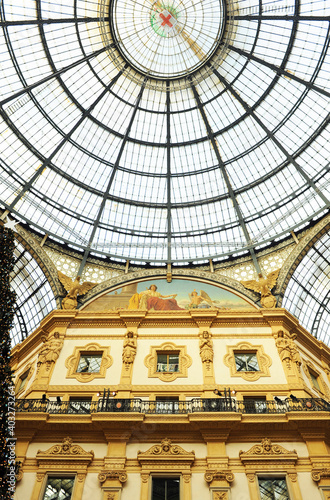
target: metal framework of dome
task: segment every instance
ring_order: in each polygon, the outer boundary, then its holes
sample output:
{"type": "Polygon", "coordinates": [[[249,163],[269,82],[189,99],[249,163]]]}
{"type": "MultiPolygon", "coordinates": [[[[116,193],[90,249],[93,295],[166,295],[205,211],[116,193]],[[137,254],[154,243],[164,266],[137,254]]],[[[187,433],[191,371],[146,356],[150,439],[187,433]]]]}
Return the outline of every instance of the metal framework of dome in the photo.
{"type": "Polygon", "coordinates": [[[330,4],[321,0],[139,0],[69,0],[62,2],[51,0],[3,0],[1,4],[0,185],[1,207],[36,230],[83,253],[81,269],[90,255],[142,264],[197,263],[250,253],[258,271],[257,251],[328,212],[330,195],[329,158],[329,80],[330,4]]]}
{"type": "Polygon", "coordinates": [[[329,66],[328,55],[330,6],[324,1],[281,1],[259,2],[252,0],[222,3],[218,0],[177,2],[143,0],[139,2],[112,1],[107,5],[86,0],[20,2],[5,0],[1,6],[2,44],[1,107],[1,197],[5,207],[36,228],[85,252],[144,262],[192,262],[248,251],[252,254],[265,243],[281,237],[329,208],[329,66]],[[159,66],[140,70],[150,57],[142,50],[139,65],[135,61],[143,40],[139,35],[140,23],[148,38],[150,32],[163,44],[161,58],[180,68],[169,75],[167,69],[155,79],[159,66]],[[152,24],[153,12],[177,20],[172,38],[163,37],[152,24]],[[187,20],[181,25],[177,13],[181,5],[187,20]],[[199,68],[198,52],[209,55],[199,68]],[[223,20],[216,25],[212,22],[215,11],[223,20]],[[187,70],[183,70],[183,61],[188,59],[187,70]],[[140,12],[139,23],[133,16],[140,12]]]}

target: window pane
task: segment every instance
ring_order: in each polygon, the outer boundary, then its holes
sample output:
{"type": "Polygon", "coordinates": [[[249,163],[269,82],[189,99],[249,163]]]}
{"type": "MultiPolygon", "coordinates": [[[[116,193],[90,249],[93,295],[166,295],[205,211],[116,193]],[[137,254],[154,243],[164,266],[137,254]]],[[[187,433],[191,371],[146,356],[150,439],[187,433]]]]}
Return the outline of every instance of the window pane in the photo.
{"type": "Polygon", "coordinates": [[[235,357],[236,369],[238,371],[259,371],[259,368],[256,353],[234,353],[235,357]]]}
{"type": "Polygon", "coordinates": [[[180,486],[180,478],[160,478],[154,477],[152,480],[152,500],[180,500],[179,494],[180,486]]]}
{"type": "Polygon", "coordinates": [[[310,373],[310,374],[313,384],[316,389],[320,390],[320,387],[316,376],[311,372],[310,373]]]}
{"type": "Polygon", "coordinates": [[[101,354],[99,355],[81,355],[78,366],[77,371],[77,372],[94,373],[98,373],[100,370],[102,356],[101,354]]]}
{"type": "Polygon", "coordinates": [[[285,478],[258,478],[261,500],[289,500],[287,488],[285,478]]]}
{"type": "Polygon", "coordinates": [[[44,495],[43,500],[70,500],[71,498],[74,482],[74,478],[65,478],[49,477],[47,483],[46,489],[44,495]]]}

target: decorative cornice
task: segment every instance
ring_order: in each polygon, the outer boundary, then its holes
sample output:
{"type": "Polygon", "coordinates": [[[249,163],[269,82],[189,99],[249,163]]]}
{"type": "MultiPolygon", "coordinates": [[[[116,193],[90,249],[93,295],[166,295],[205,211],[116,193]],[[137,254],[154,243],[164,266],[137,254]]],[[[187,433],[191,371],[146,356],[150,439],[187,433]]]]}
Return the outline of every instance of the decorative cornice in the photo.
{"type": "Polygon", "coordinates": [[[93,451],[88,452],[84,451],[82,447],[78,445],[72,445],[73,441],[69,436],[63,439],[62,444],[58,444],[53,446],[47,450],[43,451],[39,450],[37,454],[37,458],[42,458],[50,455],[55,456],[61,457],[66,456],[82,456],[82,455],[86,456],[90,455],[91,459],[95,456],[93,451]]]}
{"type": "Polygon", "coordinates": [[[80,445],[73,445],[70,436],[63,439],[62,444],[55,445],[45,451],[38,450],[36,457],[37,463],[39,467],[38,473],[42,473],[45,470],[54,470],[58,471],[70,469],[74,471],[79,471],[79,473],[87,472],[87,468],[94,458],[94,451],[86,452],[80,445]]]}
{"type": "Polygon", "coordinates": [[[195,456],[194,452],[188,452],[178,445],[173,445],[170,439],[166,438],[162,440],[160,445],[155,445],[150,448],[145,452],[138,452],[138,458],[139,460],[144,457],[149,455],[166,456],[175,456],[182,455],[192,457],[190,456],[195,456]]]}
{"type": "Polygon", "coordinates": [[[154,445],[146,451],[144,452],[139,451],[137,455],[138,462],[147,464],[151,462],[153,463],[161,461],[173,461],[177,462],[176,458],[181,463],[185,463],[190,465],[195,459],[195,452],[188,452],[178,445],[173,445],[170,439],[166,438],[162,440],[160,445],[154,445]]]}
{"type": "Polygon", "coordinates": [[[254,445],[251,449],[246,452],[240,451],[239,454],[240,459],[243,463],[264,461],[275,460],[281,459],[281,461],[289,461],[296,462],[298,458],[297,454],[295,450],[289,451],[280,445],[272,445],[270,438],[263,438],[260,445],[254,445]]]}

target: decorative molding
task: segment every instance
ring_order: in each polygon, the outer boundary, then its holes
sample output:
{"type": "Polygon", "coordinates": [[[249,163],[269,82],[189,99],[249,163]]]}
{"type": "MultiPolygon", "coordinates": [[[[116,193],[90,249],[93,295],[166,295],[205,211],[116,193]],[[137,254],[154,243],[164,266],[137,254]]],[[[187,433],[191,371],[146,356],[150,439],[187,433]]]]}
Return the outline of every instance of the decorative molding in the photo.
{"type": "Polygon", "coordinates": [[[137,342],[136,339],[137,335],[130,331],[128,331],[125,336],[125,339],[123,345],[123,350],[122,357],[123,363],[125,367],[127,371],[129,367],[129,365],[133,363],[136,355],[137,346],[137,342]]]}
{"type": "Polygon", "coordinates": [[[313,467],[311,474],[313,481],[317,482],[317,483],[321,481],[321,479],[330,479],[330,462],[329,464],[325,464],[325,468],[321,468],[313,467]]]}
{"type": "Polygon", "coordinates": [[[203,331],[199,336],[200,338],[199,343],[200,355],[202,362],[206,364],[206,369],[210,371],[210,363],[213,363],[214,352],[213,347],[213,343],[212,341],[210,332],[206,331],[203,331]]]}
{"type": "Polygon", "coordinates": [[[59,356],[63,346],[64,341],[59,332],[55,331],[54,334],[46,339],[46,337],[43,337],[44,344],[38,354],[37,367],[37,378],[42,367],[46,367],[44,369],[45,372],[49,372],[52,366],[57,360],[59,356]]]}
{"type": "Polygon", "coordinates": [[[150,346],[151,353],[144,358],[144,363],[148,370],[148,377],[153,378],[158,378],[162,381],[167,382],[171,382],[179,378],[184,378],[188,377],[188,369],[192,363],[192,359],[187,353],[187,345],[182,345],[178,346],[171,342],[166,342],[158,346],[150,346]],[[179,352],[179,371],[175,372],[157,372],[157,353],[166,353],[169,352],[179,352]]]}
{"type": "Polygon", "coordinates": [[[290,334],[281,330],[277,332],[275,344],[277,348],[281,361],[286,364],[286,369],[291,370],[291,364],[297,367],[298,372],[300,372],[300,367],[302,363],[299,351],[294,341],[297,337],[295,333],[290,334]]]}
{"type": "Polygon", "coordinates": [[[231,484],[234,480],[234,474],[229,470],[209,470],[205,472],[204,477],[205,481],[210,485],[213,481],[226,481],[231,484]]]}
{"type": "Polygon", "coordinates": [[[91,343],[84,346],[76,346],[72,355],[68,357],[65,361],[65,365],[68,370],[66,378],[74,378],[78,381],[84,383],[90,382],[96,378],[105,378],[107,368],[109,368],[113,363],[113,359],[110,355],[110,347],[106,346],[101,346],[96,343],[91,343]],[[78,366],[79,361],[81,354],[86,352],[93,354],[102,354],[101,364],[100,367],[100,371],[95,373],[84,373],[76,371],[78,366]]]}
{"type": "Polygon", "coordinates": [[[213,494],[213,500],[228,500],[228,492],[226,491],[214,491],[213,494]]]}
{"type": "Polygon", "coordinates": [[[247,342],[241,342],[233,346],[226,346],[227,350],[227,353],[224,357],[224,362],[226,366],[230,368],[230,377],[239,377],[245,380],[250,382],[258,380],[261,377],[270,377],[269,367],[271,366],[272,362],[271,358],[265,353],[262,345],[253,345],[247,342]],[[256,354],[259,367],[259,371],[243,371],[238,372],[236,368],[235,353],[241,352],[248,352],[250,353],[255,352],[256,354]]]}
{"type": "Polygon", "coordinates": [[[256,459],[260,457],[263,458],[266,456],[277,456],[281,455],[281,457],[285,458],[285,456],[291,456],[297,458],[297,454],[295,450],[291,452],[286,449],[280,445],[272,445],[270,438],[263,438],[260,445],[254,445],[251,449],[246,452],[240,451],[239,456],[242,462],[250,457],[256,458],[256,459]]]}
{"type": "Polygon", "coordinates": [[[98,475],[98,479],[101,484],[103,484],[106,480],[110,479],[111,480],[117,480],[122,484],[126,482],[128,477],[126,471],[124,470],[102,470],[98,475]]]}
{"type": "Polygon", "coordinates": [[[175,456],[182,456],[190,460],[194,460],[195,456],[194,452],[187,452],[181,447],[177,445],[173,445],[170,439],[166,438],[162,440],[160,445],[155,445],[150,448],[145,452],[138,452],[138,459],[139,461],[144,458],[152,456],[162,457],[175,456]]]}
{"type": "Polygon", "coordinates": [[[39,460],[50,457],[54,458],[54,456],[62,458],[64,456],[78,457],[79,458],[83,456],[88,457],[92,460],[94,456],[94,452],[92,451],[88,452],[84,451],[82,447],[78,445],[73,445],[73,441],[69,436],[63,439],[62,444],[58,444],[53,446],[45,451],[38,450],[37,456],[37,460],[39,460]]]}

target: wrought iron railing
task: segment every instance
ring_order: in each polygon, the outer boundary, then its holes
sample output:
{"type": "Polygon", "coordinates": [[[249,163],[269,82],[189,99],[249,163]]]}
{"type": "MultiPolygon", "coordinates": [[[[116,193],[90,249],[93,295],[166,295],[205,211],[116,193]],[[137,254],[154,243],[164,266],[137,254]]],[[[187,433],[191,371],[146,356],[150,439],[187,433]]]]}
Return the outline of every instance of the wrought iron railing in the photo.
{"type": "Polygon", "coordinates": [[[258,400],[238,401],[232,398],[212,399],[205,399],[197,398],[187,401],[153,401],[138,399],[102,398],[97,401],[56,401],[41,399],[18,399],[16,402],[16,412],[42,412],[52,414],[87,414],[103,412],[134,412],[146,414],[186,414],[198,412],[233,412],[245,414],[279,414],[288,412],[311,411],[330,411],[330,403],[320,398],[301,398],[294,401],[288,398],[280,403],[275,401],[266,401],[258,400]]]}

